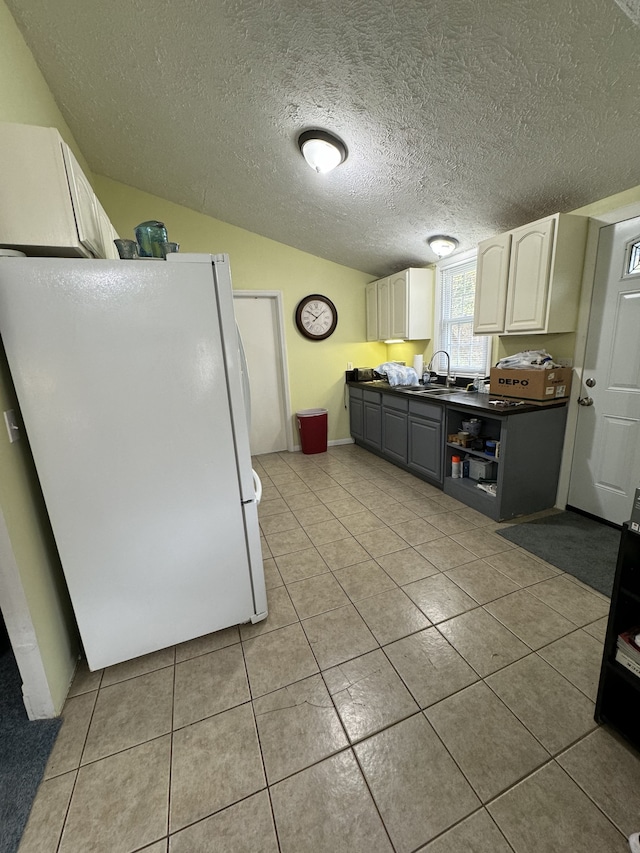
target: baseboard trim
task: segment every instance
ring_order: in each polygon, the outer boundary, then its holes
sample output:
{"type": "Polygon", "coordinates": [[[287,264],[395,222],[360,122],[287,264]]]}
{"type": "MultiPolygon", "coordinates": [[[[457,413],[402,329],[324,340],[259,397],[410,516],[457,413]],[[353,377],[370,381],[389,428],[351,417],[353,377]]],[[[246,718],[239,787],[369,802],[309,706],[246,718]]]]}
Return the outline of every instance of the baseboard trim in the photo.
{"type": "MultiPolygon", "coordinates": [[[[331,440],[327,442],[327,446],[333,446],[346,445],[355,443],[353,438],[347,438],[343,439],[331,440]]],[[[301,452],[301,445],[294,445],[292,452],[301,452]]],[[[311,455],[316,455],[314,454],[308,454],[311,455]]]]}

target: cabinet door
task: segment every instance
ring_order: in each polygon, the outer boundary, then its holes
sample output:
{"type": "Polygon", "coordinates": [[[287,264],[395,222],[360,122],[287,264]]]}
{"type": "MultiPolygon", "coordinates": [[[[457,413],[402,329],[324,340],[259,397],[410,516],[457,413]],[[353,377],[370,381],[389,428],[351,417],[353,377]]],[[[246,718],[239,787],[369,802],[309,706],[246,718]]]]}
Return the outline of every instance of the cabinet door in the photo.
{"type": "Polygon", "coordinates": [[[407,463],[407,414],[392,409],[382,408],[382,449],[385,454],[395,461],[405,464],[407,463]]]}
{"type": "Polygon", "coordinates": [[[410,414],[408,418],[408,466],[429,477],[438,483],[442,483],[442,423],[416,417],[410,414]]]}
{"type": "Polygon", "coordinates": [[[364,402],[363,411],[363,440],[379,449],[381,448],[382,440],[382,429],[381,408],[380,404],[373,404],[368,402],[364,402]]]}
{"type": "Polygon", "coordinates": [[[509,268],[509,258],[511,243],[511,234],[507,233],[480,243],[478,247],[474,317],[474,334],[496,334],[504,331],[505,323],[505,313],[509,268]]]}
{"type": "Polygon", "coordinates": [[[390,281],[388,277],[377,282],[377,301],[378,323],[378,340],[385,340],[390,339],[391,335],[390,312],[390,289],[389,287],[390,281]]]}
{"type": "Polygon", "coordinates": [[[366,337],[367,341],[376,341],[380,339],[378,331],[378,292],[378,283],[374,281],[366,285],[365,290],[366,316],[366,337]]]}
{"type": "Polygon", "coordinates": [[[79,239],[82,245],[90,251],[94,257],[104,257],[102,238],[93,188],[84,174],[70,148],[63,141],[62,148],[69,186],[79,239]]]}
{"type": "Polygon", "coordinates": [[[361,439],[363,438],[363,401],[350,394],[349,403],[350,427],[350,432],[353,437],[361,439]]]}
{"type": "Polygon", "coordinates": [[[100,202],[95,197],[95,205],[100,227],[101,241],[101,252],[100,257],[110,259],[118,259],[119,255],[116,247],[114,241],[118,236],[100,202]]]}
{"type": "Polygon", "coordinates": [[[390,335],[391,339],[416,340],[430,339],[433,335],[433,270],[418,268],[410,268],[389,277],[390,305],[390,335]]]}
{"type": "Polygon", "coordinates": [[[407,339],[409,336],[409,325],[408,284],[408,270],[394,275],[389,278],[390,329],[389,337],[393,339],[407,339]]]}
{"type": "Polygon", "coordinates": [[[54,128],[0,122],[0,161],[3,167],[0,173],[0,244],[21,250],[29,254],[52,256],[87,257],[91,254],[79,242],[61,147],[61,138],[54,128]]]}
{"type": "Polygon", "coordinates": [[[507,296],[505,331],[522,333],[544,331],[546,326],[547,308],[549,293],[550,270],[554,231],[554,219],[550,218],[512,231],[512,239],[507,296]]]}

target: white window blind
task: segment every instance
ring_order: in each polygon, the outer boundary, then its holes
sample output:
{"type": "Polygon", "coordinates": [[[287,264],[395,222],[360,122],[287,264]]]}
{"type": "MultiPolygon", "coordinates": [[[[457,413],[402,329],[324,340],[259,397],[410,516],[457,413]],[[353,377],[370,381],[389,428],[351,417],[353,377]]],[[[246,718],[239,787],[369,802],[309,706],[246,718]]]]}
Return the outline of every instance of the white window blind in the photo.
{"type": "MultiPolygon", "coordinates": [[[[438,296],[437,317],[438,321],[436,343],[434,350],[443,349],[449,353],[451,362],[450,371],[456,375],[473,376],[479,373],[485,375],[489,368],[490,348],[491,338],[487,336],[478,336],[473,334],[473,324],[476,278],[476,258],[469,259],[442,265],[438,267],[438,296]]],[[[432,369],[442,373],[446,371],[446,357],[438,355],[432,369]]]]}

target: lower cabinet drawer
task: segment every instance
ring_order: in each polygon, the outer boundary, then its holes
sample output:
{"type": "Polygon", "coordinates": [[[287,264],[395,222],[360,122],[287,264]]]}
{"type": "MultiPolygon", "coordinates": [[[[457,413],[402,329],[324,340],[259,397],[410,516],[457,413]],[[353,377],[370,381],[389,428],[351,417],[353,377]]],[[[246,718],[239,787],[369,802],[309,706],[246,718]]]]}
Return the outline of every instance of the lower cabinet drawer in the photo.
{"type": "Polygon", "coordinates": [[[382,394],[382,405],[387,408],[402,412],[408,412],[409,406],[409,402],[407,398],[389,394],[382,394]]]}
{"type": "Polygon", "coordinates": [[[444,406],[438,404],[420,400],[411,400],[409,403],[409,415],[415,415],[442,423],[444,418],[444,406]]]}

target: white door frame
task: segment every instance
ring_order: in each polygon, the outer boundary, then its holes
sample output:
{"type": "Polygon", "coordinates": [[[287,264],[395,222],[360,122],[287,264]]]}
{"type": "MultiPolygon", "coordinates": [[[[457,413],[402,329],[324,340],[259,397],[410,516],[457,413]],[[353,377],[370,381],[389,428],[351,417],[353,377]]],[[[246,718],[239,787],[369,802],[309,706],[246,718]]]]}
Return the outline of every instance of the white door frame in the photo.
{"type": "Polygon", "coordinates": [[[265,298],[275,300],[275,316],[277,328],[277,344],[280,356],[279,370],[283,391],[283,399],[287,452],[294,452],[293,424],[292,424],[286,339],[285,332],[282,291],[252,290],[233,290],[233,298],[265,298]]]}
{"type": "Polygon", "coordinates": [[[590,319],[592,295],[595,282],[595,270],[600,228],[640,216],[640,201],[590,218],[586,248],[577,326],[574,360],[574,375],[571,395],[569,400],[567,422],[560,474],[556,499],[556,506],[564,509],[568,501],[569,487],[577,429],[579,406],[577,400],[581,396],[582,380],[586,351],[587,337],[590,319]]]}
{"type": "Polygon", "coordinates": [[[23,699],[29,720],[55,717],[57,713],[46,675],[37,638],[3,513],[0,510],[0,598],[2,613],[21,678],[23,699]]]}

